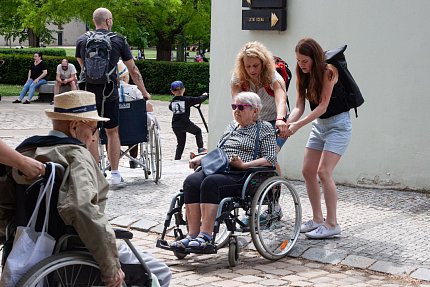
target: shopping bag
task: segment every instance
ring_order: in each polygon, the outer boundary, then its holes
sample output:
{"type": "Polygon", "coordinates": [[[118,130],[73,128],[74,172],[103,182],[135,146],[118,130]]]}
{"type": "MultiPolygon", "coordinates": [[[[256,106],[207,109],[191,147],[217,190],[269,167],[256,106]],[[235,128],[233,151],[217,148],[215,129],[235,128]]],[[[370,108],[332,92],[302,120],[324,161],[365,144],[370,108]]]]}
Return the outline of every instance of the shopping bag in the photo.
{"type": "Polygon", "coordinates": [[[2,272],[0,283],[0,287],[11,287],[15,286],[21,277],[32,267],[39,262],[52,254],[56,243],[54,238],[47,233],[48,227],[50,202],[55,176],[55,168],[52,168],[52,171],[45,185],[46,186],[41,186],[40,190],[34,211],[27,225],[28,226],[18,226],[12,248],[2,272]],[[43,226],[41,232],[36,232],[35,229],[38,213],[43,198],[45,194],[46,213],[43,226]]]}

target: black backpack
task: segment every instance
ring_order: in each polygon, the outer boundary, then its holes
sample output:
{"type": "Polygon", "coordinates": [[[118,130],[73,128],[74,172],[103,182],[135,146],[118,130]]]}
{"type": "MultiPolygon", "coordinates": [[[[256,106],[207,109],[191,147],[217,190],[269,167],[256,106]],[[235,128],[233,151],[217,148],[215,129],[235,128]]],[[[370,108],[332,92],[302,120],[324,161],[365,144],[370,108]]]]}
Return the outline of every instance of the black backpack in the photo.
{"type": "Polygon", "coordinates": [[[354,108],[356,116],[358,118],[357,108],[364,103],[364,99],[357,84],[348,69],[346,59],[344,53],[347,47],[347,44],[336,49],[329,50],[325,52],[326,59],[326,63],[331,64],[336,67],[338,71],[340,84],[343,86],[345,101],[347,106],[347,110],[354,108]]]}
{"type": "Polygon", "coordinates": [[[84,76],[86,82],[94,84],[103,84],[107,83],[111,81],[110,76],[116,69],[116,65],[111,69],[109,71],[110,61],[110,54],[112,49],[111,40],[116,34],[112,32],[105,33],[100,31],[90,31],[85,34],[87,38],[85,50],[84,71],[85,72],[84,76]]]}

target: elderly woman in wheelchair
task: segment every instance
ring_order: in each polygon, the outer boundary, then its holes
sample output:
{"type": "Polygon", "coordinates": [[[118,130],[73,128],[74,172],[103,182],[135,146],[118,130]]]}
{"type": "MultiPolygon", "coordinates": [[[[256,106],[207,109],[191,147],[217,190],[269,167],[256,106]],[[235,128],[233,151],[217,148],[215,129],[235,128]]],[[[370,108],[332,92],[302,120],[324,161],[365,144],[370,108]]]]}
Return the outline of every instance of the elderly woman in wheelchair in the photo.
{"type": "MultiPolygon", "coordinates": [[[[198,170],[186,178],[183,185],[183,189],[172,201],[171,207],[165,222],[165,230],[157,243],[158,247],[174,251],[175,255],[182,260],[187,253],[214,253],[226,243],[228,238],[219,234],[223,238],[223,244],[215,239],[222,223],[226,224],[228,231],[224,230],[230,239],[229,258],[230,266],[235,266],[238,256],[238,246],[236,238],[231,234],[235,231],[243,231],[250,229],[254,244],[262,255],[269,259],[277,259],[285,256],[295,243],[299,233],[301,212],[299,199],[292,185],[287,182],[284,178],[278,177],[274,168],[276,161],[276,138],[274,128],[267,122],[258,120],[262,105],[260,98],[254,92],[241,92],[235,97],[232,105],[234,121],[229,125],[220,140],[218,145],[229,157],[230,171],[225,173],[205,174],[204,168],[198,170]],[[167,244],[164,237],[173,215],[176,219],[175,240],[167,244]],[[282,217],[279,211],[275,216],[275,207],[285,207],[294,212],[285,222],[277,225],[282,217]],[[239,219],[239,207],[245,209],[247,215],[251,217],[250,227],[239,219]],[[187,224],[188,234],[184,237],[178,225],[187,224]],[[263,215],[268,213],[273,217],[264,223],[261,219],[263,215]],[[182,204],[185,204],[186,219],[182,219],[182,204]]],[[[190,168],[198,168],[205,155],[201,155],[190,160],[190,168]]]]}

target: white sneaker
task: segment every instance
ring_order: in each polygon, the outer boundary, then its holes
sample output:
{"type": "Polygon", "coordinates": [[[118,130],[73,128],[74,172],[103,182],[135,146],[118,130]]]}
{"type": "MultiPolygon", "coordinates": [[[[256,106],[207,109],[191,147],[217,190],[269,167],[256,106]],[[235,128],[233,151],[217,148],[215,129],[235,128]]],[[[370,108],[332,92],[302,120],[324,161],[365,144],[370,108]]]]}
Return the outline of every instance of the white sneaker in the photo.
{"type": "Polygon", "coordinates": [[[321,239],[333,237],[333,236],[338,235],[341,233],[341,229],[339,225],[337,224],[335,227],[331,228],[324,226],[326,225],[321,225],[316,229],[312,231],[305,233],[305,236],[312,239],[321,239]]]}
{"type": "Polygon", "coordinates": [[[314,222],[312,219],[302,224],[300,230],[301,233],[306,233],[312,231],[316,229],[324,223],[318,223],[314,222]]]}
{"type": "Polygon", "coordinates": [[[117,189],[122,188],[126,186],[126,184],[124,180],[119,173],[114,173],[116,174],[111,174],[111,183],[110,185],[111,189],[117,189]]]}

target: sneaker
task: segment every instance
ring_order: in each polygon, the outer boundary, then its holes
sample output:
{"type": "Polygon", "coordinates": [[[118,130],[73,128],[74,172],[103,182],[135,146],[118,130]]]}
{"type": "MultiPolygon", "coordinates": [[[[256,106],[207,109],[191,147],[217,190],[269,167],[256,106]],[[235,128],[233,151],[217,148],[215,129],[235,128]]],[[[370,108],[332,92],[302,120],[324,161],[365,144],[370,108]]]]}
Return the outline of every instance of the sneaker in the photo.
{"type": "Polygon", "coordinates": [[[113,189],[118,189],[122,188],[126,186],[126,184],[124,180],[119,173],[117,174],[111,174],[111,183],[110,187],[113,189]]]}
{"type": "Polygon", "coordinates": [[[198,148],[198,154],[200,154],[207,153],[207,149],[205,148],[198,148]]]}
{"type": "Polygon", "coordinates": [[[331,228],[324,225],[320,225],[319,227],[312,231],[305,233],[305,236],[312,239],[323,239],[332,237],[341,233],[341,229],[339,225],[337,224],[335,227],[331,228]]]}
{"type": "Polygon", "coordinates": [[[312,219],[302,224],[300,230],[301,233],[306,233],[314,230],[321,226],[324,223],[318,223],[314,222],[312,219]]]}
{"type": "Polygon", "coordinates": [[[12,102],[13,103],[21,103],[21,100],[17,99],[12,102]]]}
{"type": "Polygon", "coordinates": [[[274,210],[272,210],[269,214],[269,209],[265,210],[259,217],[260,225],[265,225],[269,223],[271,223],[275,221],[280,221],[283,216],[282,208],[281,208],[279,204],[277,204],[274,206],[274,210]]]}
{"type": "MultiPolygon", "coordinates": [[[[260,226],[264,226],[264,225],[272,223],[275,221],[280,221],[283,216],[282,207],[278,204],[276,204],[274,210],[272,210],[269,214],[269,209],[267,209],[260,214],[259,219],[260,226]]],[[[249,227],[249,216],[247,216],[240,220],[249,227]]]]}
{"type": "Polygon", "coordinates": [[[23,104],[30,104],[32,102],[28,100],[25,100],[27,101],[23,102],[23,104]]]}

